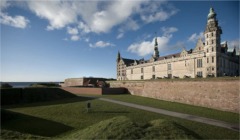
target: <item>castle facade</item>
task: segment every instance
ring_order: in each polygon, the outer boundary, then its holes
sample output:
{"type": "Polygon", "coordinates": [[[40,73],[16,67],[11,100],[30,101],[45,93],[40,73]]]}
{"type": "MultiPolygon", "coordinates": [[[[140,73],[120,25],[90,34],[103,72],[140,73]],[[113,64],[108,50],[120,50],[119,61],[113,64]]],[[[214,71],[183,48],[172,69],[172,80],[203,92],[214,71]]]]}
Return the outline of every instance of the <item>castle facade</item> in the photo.
{"type": "Polygon", "coordinates": [[[208,16],[206,28],[204,34],[205,42],[199,39],[194,49],[186,50],[185,49],[178,53],[170,55],[164,56],[159,57],[158,44],[157,39],[155,39],[154,52],[150,60],[146,60],[142,59],[138,60],[122,58],[119,51],[117,57],[117,80],[143,80],[148,79],[171,78],[192,78],[201,77],[205,78],[211,76],[211,77],[232,76],[239,76],[239,56],[236,51],[236,48],[232,49],[234,50],[229,53],[227,41],[221,43],[221,39],[222,29],[218,24],[218,20],[216,18],[216,14],[211,7],[208,16]]]}

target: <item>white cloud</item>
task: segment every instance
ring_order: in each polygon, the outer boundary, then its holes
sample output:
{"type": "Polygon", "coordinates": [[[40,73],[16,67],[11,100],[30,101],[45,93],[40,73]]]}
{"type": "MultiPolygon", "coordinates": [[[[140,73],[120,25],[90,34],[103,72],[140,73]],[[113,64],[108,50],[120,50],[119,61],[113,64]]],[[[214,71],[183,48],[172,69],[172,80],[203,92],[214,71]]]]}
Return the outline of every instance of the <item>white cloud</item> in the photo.
{"type": "Polygon", "coordinates": [[[130,18],[128,18],[121,26],[118,30],[120,32],[124,32],[129,30],[133,30],[134,31],[139,29],[140,27],[138,23],[134,20],[130,18]]]}
{"type": "Polygon", "coordinates": [[[200,34],[195,33],[191,35],[188,39],[188,42],[194,42],[195,43],[200,37],[201,39],[204,38],[204,33],[202,32],[198,33],[200,34]]]}
{"type": "Polygon", "coordinates": [[[176,14],[178,11],[179,10],[169,4],[165,1],[158,1],[154,2],[148,3],[144,6],[144,8],[139,9],[141,17],[141,18],[144,22],[149,23],[159,21],[164,21],[168,19],[172,16],[176,14]]]}
{"type": "Polygon", "coordinates": [[[104,48],[110,46],[116,46],[114,44],[107,42],[101,41],[96,42],[95,44],[91,44],[90,42],[89,46],[92,48],[104,48]]]}
{"type": "Polygon", "coordinates": [[[83,33],[95,32],[96,33],[105,33],[110,31],[114,27],[123,23],[127,23],[127,28],[133,30],[137,30],[139,27],[138,23],[132,19],[132,15],[140,14],[143,21],[148,23],[156,21],[164,21],[174,14],[178,11],[176,9],[170,6],[165,2],[160,1],[142,0],[132,1],[126,0],[104,1],[69,1],[60,0],[56,1],[27,1],[28,6],[30,10],[40,17],[49,21],[49,25],[47,27],[48,30],[59,29],[64,27],[70,24],[78,24],[79,29],[81,29],[83,33]],[[164,6],[168,7],[165,9],[161,8],[164,6]]]}
{"type": "MultiPolygon", "coordinates": [[[[129,46],[127,50],[128,51],[132,53],[135,53],[139,55],[140,56],[145,56],[150,54],[153,53],[154,47],[155,38],[151,41],[144,41],[139,43],[135,43],[129,46]]],[[[164,48],[168,46],[167,45],[171,37],[172,36],[160,36],[162,37],[157,37],[159,51],[160,51],[164,48]]]]}
{"type": "Polygon", "coordinates": [[[116,38],[119,39],[123,37],[124,35],[124,33],[122,32],[118,34],[116,38]]]}
{"type": "Polygon", "coordinates": [[[26,18],[23,16],[18,15],[13,17],[11,16],[9,16],[5,13],[0,12],[0,23],[11,26],[18,28],[22,28],[22,29],[27,27],[27,26],[30,21],[26,18]]]}
{"type": "MultiPolygon", "coordinates": [[[[57,29],[66,28],[70,26],[77,26],[79,30],[78,29],[78,34],[86,34],[91,32],[98,33],[106,33],[110,31],[113,27],[120,26],[121,30],[122,30],[119,34],[119,38],[121,38],[125,31],[134,30],[138,30],[141,24],[149,23],[156,21],[163,21],[167,19],[176,13],[176,9],[166,2],[150,0],[125,0],[103,1],[75,1],[57,0],[52,1],[22,1],[18,3],[23,3],[34,13],[39,17],[48,21],[49,23],[46,27],[47,30],[53,30],[57,29]],[[133,18],[136,15],[143,18],[137,20],[133,18]]],[[[1,7],[7,7],[7,3],[6,0],[1,0],[1,7]]],[[[74,30],[73,34],[77,34],[74,30]]]]}
{"type": "Polygon", "coordinates": [[[62,28],[69,24],[73,23],[77,21],[77,16],[72,6],[73,6],[71,2],[63,1],[27,1],[28,6],[30,10],[36,14],[38,16],[44,19],[45,19],[49,20],[50,24],[50,25],[47,26],[47,30],[51,30],[58,29],[62,28]]]}
{"type": "Polygon", "coordinates": [[[76,28],[67,27],[67,30],[68,34],[73,35],[77,35],[78,33],[78,29],[76,28]]]}
{"type": "Polygon", "coordinates": [[[79,33],[77,28],[67,27],[67,33],[71,35],[71,38],[70,38],[72,41],[76,41],[80,40],[80,36],[79,38],[78,33],[79,33]]]}
{"type": "Polygon", "coordinates": [[[168,13],[164,11],[159,11],[161,12],[157,12],[153,14],[146,16],[147,15],[142,15],[141,18],[142,20],[148,23],[154,22],[157,21],[165,21],[166,20],[176,13],[175,11],[168,13]]]}
{"type": "Polygon", "coordinates": [[[137,1],[119,0],[117,1],[113,1],[106,6],[107,7],[105,10],[101,10],[93,14],[92,22],[90,24],[91,29],[95,32],[98,33],[103,32],[107,32],[113,27],[120,24],[127,20],[129,16],[131,16],[134,12],[139,6],[143,1],[137,1]]]}
{"type": "Polygon", "coordinates": [[[77,41],[81,38],[77,35],[73,35],[72,37],[71,35],[71,40],[73,41],[77,41]]]}
{"type": "Polygon", "coordinates": [[[83,22],[79,22],[78,27],[78,28],[82,30],[83,33],[87,33],[91,32],[90,28],[85,24],[83,22]]]}
{"type": "Polygon", "coordinates": [[[179,30],[175,27],[162,27],[161,29],[163,33],[164,37],[165,36],[171,35],[170,34],[178,31],[179,30]]]}

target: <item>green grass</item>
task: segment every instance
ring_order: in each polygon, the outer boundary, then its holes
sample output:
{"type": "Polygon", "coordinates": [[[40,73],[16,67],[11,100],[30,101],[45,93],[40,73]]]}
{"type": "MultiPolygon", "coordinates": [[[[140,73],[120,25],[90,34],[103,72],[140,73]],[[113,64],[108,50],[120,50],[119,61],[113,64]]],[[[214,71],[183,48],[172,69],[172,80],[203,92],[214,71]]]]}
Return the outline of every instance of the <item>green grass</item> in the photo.
{"type": "Polygon", "coordinates": [[[226,112],[212,109],[203,107],[193,106],[190,105],[173,102],[164,101],[150,98],[137,96],[127,94],[125,95],[106,95],[102,96],[105,98],[110,98],[116,100],[128,102],[137,104],[142,105],[148,106],[161,109],[165,109],[171,111],[179,112],[189,114],[205,117],[228,122],[233,123],[239,123],[239,114],[230,112],[226,112]]]}
{"type": "MultiPolygon", "coordinates": [[[[68,99],[48,102],[29,104],[21,106],[22,105],[14,106],[9,106],[5,108],[5,115],[14,117],[1,117],[2,125],[0,129],[10,131],[19,132],[23,134],[30,134],[35,136],[57,138],[68,137],[75,132],[80,131],[86,132],[86,130],[89,126],[93,126],[100,122],[114,118],[114,117],[123,116],[127,117],[135,125],[137,130],[139,126],[140,127],[146,127],[145,132],[148,128],[151,132],[156,129],[151,125],[147,127],[146,124],[150,124],[152,121],[161,119],[162,120],[173,122],[180,126],[187,130],[191,130],[191,134],[197,134],[199,138],[206,139],[239,139],[239,134],[238,132],[222,128],[185,120],[158,114],[115,104],[98,100],[97,99],[91,100],[88,98],[74,98],[68,99]],[[88,100],[92,103],[92,108],[88,114],[86,111],[86,104],[88,100]]],[[[149,138],[155,136],[155,134],[149,133],[149,138]]],[[[124,131],[131,131],[130,127],[124,131]]]]}
{"type": "Polygon", "coordinates": [[[47,139],[48,137],[37,136],[35,135],[22,133],[14,131],[8,130],[1,130],[1,140],[21,140],[26,139],[26,140],[30,139],[29,140],[35,139],[44,140],[42,139],[47,139]]]}
{"type": "Polygon", "coordinates": [[[190,131],[175,123],[170,121],[160,120],[155,120],[145,124],[141,126],[133,122],[128,118],[123,116],[119,116],[121,117],[116,117],[106,120],[102,121],[98,123],[88,127],[82,130],[75,131],[68,135],[66,135],[61,139],[195,139],[200,137],[190,131]]]}

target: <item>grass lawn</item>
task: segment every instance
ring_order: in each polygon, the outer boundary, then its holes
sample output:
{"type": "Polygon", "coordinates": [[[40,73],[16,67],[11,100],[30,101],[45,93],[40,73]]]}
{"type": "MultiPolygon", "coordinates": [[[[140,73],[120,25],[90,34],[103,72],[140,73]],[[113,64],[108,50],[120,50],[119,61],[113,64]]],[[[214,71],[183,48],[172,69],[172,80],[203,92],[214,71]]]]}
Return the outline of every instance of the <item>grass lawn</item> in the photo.
{"type": "MultiPolygon", "coordinates": [[[[153,120],[163,120],[167,122],[173,122],[177,124],[183,128],[180,130],[188,130],[187,132],[191,135],[197,135],[197,138],[208,139],[239,139],[239,133],[237,132],[222,128],[176,118],[162,115],[115,104],[94,99],[84,98],[73,98],[59,101],[55,101],[14,106],[10,106],[2,107],[1,112],[2,113],[1,120],[2,124],[1,129],[2,129],[1,133],[2,139],[9,139],[8,135],[12,134],[22,138],[29,137],[29,133],[34,138],[41,137],[50,138],[67,138],[75,135],[72,133],[79,132],[83,133],[93,132],[89,127],[93,128],[97,126],[102,126],[98,124],[100,123],[109,120],[114,119],[112,118],[122,116],[128,119],[119,120],[124,122],[129,121],[137,125],[136,130],[138,127],[145,128],[148,123],[155,122],[159,122],[153,120]],[[92,105],[92,108],[88,114],[85,109],[87,101],[90,101],[92,105]],[[18,133],[24,134],[25,137],[18,136],[18,133]]],[[[145,133],[160,129],[157,125],[147,126],[152,131],[147,131],[148,129],[144,129],[145,133]]],[[[156,135],[152,133],[144,136],[149,139],[152,135],[157,136],[157,132],[156,135]]],[[[115,130],[108,129],[106,130],[110,132],[115,130]]],[[[119,129],[126,130],[120,126],[119,125],[119,129]]],[[[103,128],[104,131],[107,127],[103,128]]],[[[125,96],[128,98],[131,96],[125,96]]],[[[123,124],[122,127],[126,127],[123,124]]],[[[112,127],[116,129],[116,126],[112,127]]]]}
{"type": "Polygon", "coordinates": [[[116,100],[123,101],[131,103],[153,107],[161,109],[165,109],[171,111],[179,112],[189,114],[205,117],[232,123],[239,123],[239,114],[230,112],[226,112],[212,109],[203,107],[193,106],[190,105],[173,102],[164,101],[156,99],[154,99],[146,97],[136,96],[128,94],[124,94],[126,95],[105,95],[102,97],[107,98],[108,98],[116,100]]]}

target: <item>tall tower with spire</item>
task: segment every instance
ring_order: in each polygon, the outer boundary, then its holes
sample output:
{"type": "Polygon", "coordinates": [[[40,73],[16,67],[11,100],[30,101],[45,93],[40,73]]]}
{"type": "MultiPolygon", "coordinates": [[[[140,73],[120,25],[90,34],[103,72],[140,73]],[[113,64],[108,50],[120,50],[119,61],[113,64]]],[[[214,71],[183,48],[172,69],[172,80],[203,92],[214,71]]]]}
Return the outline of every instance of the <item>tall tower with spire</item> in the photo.
{"type": "Polygon", "coordinates": [[[218,59],[218,55],[220,54],[221,50],[221,43],[220,45],[221,39],[222,30],[221,28],[218,24],[218,19],[217,21],[216,15],[217,15],[212,7],[211,6],[209,13],[207,17],[207,23],[206,28],[204,33],[205,35],[205,45],[204,50],[206,54],[207,64],[206,62],[207,68],[207,73],[212,75],[217,76],[217,69],[218,69],[217,65],[218,59]]]}
{"type": "Polygon", "coordinates": [[[120,52],[118,50],[117,58],[117,62],[119,62],[121,58],[120,52]]]}
{"type": "Polygon", "coordinates": [[[158,47],[157,36],[155,39],[154,50],[153,58],[155,59],[155,60],[159,58],[159,54],[158,47]]]}

